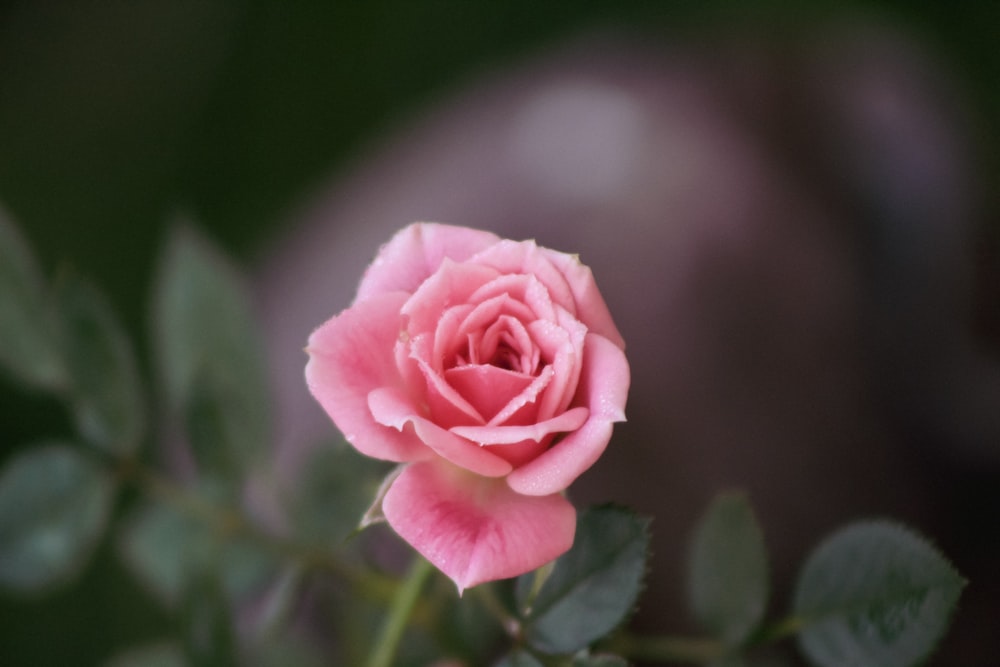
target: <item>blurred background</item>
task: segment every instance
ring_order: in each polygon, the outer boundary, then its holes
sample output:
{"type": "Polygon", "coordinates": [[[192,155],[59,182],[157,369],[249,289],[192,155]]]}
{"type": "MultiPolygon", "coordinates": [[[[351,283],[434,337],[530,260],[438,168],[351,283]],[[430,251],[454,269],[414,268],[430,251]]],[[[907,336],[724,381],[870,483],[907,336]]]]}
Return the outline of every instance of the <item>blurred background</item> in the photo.
{"type": "MultiPolygon", "coordinates": [[[[951,634],[933,664],[984,664],[1000,608],[997,525],[1000,512],[1000,90],[999,3],[843,2],[464,2],[419,3],[7,2],[0,4],[0,204],[20,224],[50,274],[68,263],[104,287],[148,360],[147,296],[159,245],[177,212],[192,216],[254,276],[270,344],[279,417],[277,461],[293,479],[299,445],[329,426],[303,396],[301,346],[311,327],[348,304],[362,266],[394,229],[418,218],[474,225],[575,253],[592,266],[626,338],[636,373],[628,417],[604,460],[581,480],[575,500],[624,502],[655,517],[656,562],[636,624],[645,631],[684,631],[682,574],[686,533],[715,491],[737,485],[750,492],[774,555],[777,614],[785,609],[790,576],[810,545],[848,519],[879,515],[899,517],[933,538],[971,581],[951,634]]],[[[166,617],[118,564],[108,544],[75,585],[41,601],[0,597],[0,663],[12,665],[97,665],[119,647],[159,637],[166,617]]],[[[20,392],[0,377],[0,455],[7,457],[22,443],[69,430],[55,404],[20,392]]]]}

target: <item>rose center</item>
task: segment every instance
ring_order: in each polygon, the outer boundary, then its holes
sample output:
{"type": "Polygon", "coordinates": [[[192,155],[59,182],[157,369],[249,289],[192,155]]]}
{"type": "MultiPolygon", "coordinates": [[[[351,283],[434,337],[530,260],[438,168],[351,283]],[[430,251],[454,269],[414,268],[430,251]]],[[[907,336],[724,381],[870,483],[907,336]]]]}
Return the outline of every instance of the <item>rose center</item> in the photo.
{"type": "Polygon", "coordinates": [[[533,377],[518,372],[484,364],[470,364],[445,371],[444,378],[485,420],[489,421],[498,413],[514,398],[520,395],[532,383],[533,377]]]}
{"type": "Polygon", "coordinates": [[[492,358],[488,363],[493,366],[506,370],[510,370],[520,372],[526,372],[520,366],[521,358],[514,349],[507,345],[499,345],[492,358]]]}
{"type": "Polygon", "coordinates": [[[499,317],[485,329],[467,332],[464,347],[458,351],[447,367],[452,368],[467,365],[487,365],[531,376],[537,375],[543,363],[538,349],[525,327],[518,319],[507,315],[499,317]]]}
{"type": "Polygon", "coordinates": [[[465,333],[463,344],[445,365],[444,378],[453,389],[474,407],[485,420],[489,421],[528,388],[545,366],[538,347],[520,320],[510,315],[501,315],[486,327],[465,333]]]}

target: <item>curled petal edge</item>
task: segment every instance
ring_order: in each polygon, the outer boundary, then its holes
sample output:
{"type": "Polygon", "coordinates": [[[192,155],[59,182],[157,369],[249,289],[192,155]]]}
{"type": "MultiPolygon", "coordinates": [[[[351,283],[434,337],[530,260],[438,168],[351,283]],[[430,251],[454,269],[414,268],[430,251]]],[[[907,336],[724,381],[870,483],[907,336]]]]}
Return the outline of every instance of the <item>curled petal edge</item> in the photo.
{"type": "Polygon", "coordinates": [[[450,429],[452,433],[477,443],[488,445],[498,445],[513,444],[529,440],[538,442],[552,433],[574,431],[584,425],[589,415],[589,410],[583,406],[571,409],[552,419],[530,425],[516,426],[457,426],[450,429]]]}
{"type": "Polygon", "coordinates": [[[417,408],[403,392],[395,388],[378,388],[368,394],[368,406],[375,420],[379,423],[402,432],[411,432],[432,451],[453,464],[476,474],[488,477],[501,477],[508,474],[512,469],[512,464],[485,449],[436,425],[418,414],[417,408]]]}
{"type": "Polygon", "coordinates": [[[614,423],[625,421],[624,408],[630,381],[629,367],[623,351],[611,341],[596,334],[588,334],[584,346],[584,374],[581,378],[582,403],[590,408],[589,418],[580,428],[570,433],[536,458],[513,471],[507,478],[508,485],[517,493],[542,496],[562,491],[599,458],[610,440],[614,423]]]}

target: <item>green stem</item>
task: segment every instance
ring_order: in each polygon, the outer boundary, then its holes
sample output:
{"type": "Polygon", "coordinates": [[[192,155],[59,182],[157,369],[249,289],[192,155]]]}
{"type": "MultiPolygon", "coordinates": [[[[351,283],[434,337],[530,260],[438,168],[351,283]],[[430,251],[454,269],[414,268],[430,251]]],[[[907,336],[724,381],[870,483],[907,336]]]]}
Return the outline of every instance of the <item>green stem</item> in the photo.
{"type": "Polygon", "coordinates": [[[517,639],[520,633],[520,626],[518,620],[511,616],[497,597],[496,592],[493,586],[489,584],[477,586],[471,589],[472,594],[477,596],[487,612],[491,614],[500,624],[506,633],[512,638],[517,639]]]}
{"type": "MultiPolygon", "coordinates": [[[[633,659],[645,661],[690,664],[706,664],[723,657],[730,648],[720,641],[708,638],[665,636],[638,636],[623,632],[613,637],[600,647],[633,659]]],[[[745,646],[760,646],[774,643],[797,634],[805,623],[801,617],[790,616],[763,627],[746,642],[745,646]]]]}
{"type": "Polygon", "coordinates": [[[423,587],[433,570],[433,566],[421,556],[415,556],[411,569],[393,599],[387,616],[379,632],[367,662],[367,667],[391,667],[404,632],[423,587]]]}
{"type": "Polygon", "coordinates": [[[773,623],[765,625],[751,639],[749,644],[755,646],[769,644],[793,636],[798,633],[806,622],[802,617],[794,616],[790,616],[773,623]]]}

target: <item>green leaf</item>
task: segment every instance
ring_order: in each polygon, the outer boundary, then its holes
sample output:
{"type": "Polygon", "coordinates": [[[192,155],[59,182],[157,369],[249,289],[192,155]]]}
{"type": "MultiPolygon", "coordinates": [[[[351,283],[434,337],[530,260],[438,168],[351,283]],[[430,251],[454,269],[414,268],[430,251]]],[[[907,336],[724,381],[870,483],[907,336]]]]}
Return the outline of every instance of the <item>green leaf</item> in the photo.
{"type": "Polygon", "coordinates": [[[200,517],[185,514],[166,504],[148,504],[137,509],[125,523],[118,543],[120,555],[141,583],[166,605],[173,607],[179,604],[192,579],[207,571],[219,571],[225,593],[233,600],[239,600],[247,593],[262,587],[274,570],[274,564],[268,556],[248,542],[231,538],[200,517]]]}
{"type": "Polygon", "coordinates": [[[165,642],[129,649],[118,654],[107,663],[105,667],[186,667],[183,651],[178,645],[170,642],[165,642]]]}
{"type": "Polygon", "coordinates": [[[49,390],[57,390],[63,387],[65,375],[47,293],[33,255],[13,223],[0,207],[0,342],[0,366],[5,367],[13,376],[30,385],[49,390]]]}
{"type": "Polygon", "coordinates": [[[187,516],[166,505],[148,504],[138,508],[126,522],[120,535],[119,550],[123,560],[137,577],[152,593],[169,606],[178,605],[190,571],[200,569],[216,555],[212,551],[218,548],[207,529],[195,519],[187,516]]]}
{"type": "Polygon", "coordinates": [[[295,489],[296,493],[289,514],[297,533],[303,541],[314,544],[331,544],[342,542],[356,530],[379,491],[382,480],[390,469],[386,463],[360,455],[342,441],[319,443],[311,453],[295,489]]]}
{"type": "MultiPolygon", "coordinates": [[[[245,444],[259,438],[258,424],[244,418],[237,408],[243,401],[238,387],[232,384],[233,378],[206,370],[200,374],[192,386],[187,403],[183,408],[186,431],[191,449],[201,470],[216,481],[234,483],[241,480],[244,473],[257,459],[263,445],[259,443],[249,451],[245,444]]],[[[240,488],[236,484],[232,490],[240,488]]]]}
{"type": "Polygon", "coordinates": [[[530,573],[518,579],[518,603],[524,613],[525,637],[532,646],[546,653],[570,653],[583,648],[606,634],[623,622],[634,607],[645,571],[649,545],[648,519],[640,518],[631,511],[614,507],[591,508],[579,515],[574,546],[556,561],[550,576],[544,581],[533,600],[530,596],[534,578],[530,573]]]}
{"type": "Polygon", "coordinates": [[[689,594],[691,607],[700,623],[713,635],[732,645],[740,644],[758,626],[766,610],[769,584],[766,552],[762,533],[749,503],[742,494],[728,493],[715,499],[696,528],[690,553],[689,570],[689,594]]]}
{"type": "Polygon", "coordinates": [[[853,524],[835,533],[821,544],[808,559],[797,583],[794,598],[794,611],[804,625],[798,639],[802,650],[814,664],[830,667],[846,665],[877,665],[881,667],[905,667],[923,661],[946,631],[950,618],[965,582],[944,557],[922,537],[903,527],[887,521],[873,521],[853,524]]]}
{"type": "Polygon", "coordinates": [[[529,653],[521,650],[517,650],[504,657],[495,667],[544,667],[543,663],[529,653]]]}
{"type": "Polygon", "coordinates": [[[49,443],[27,450],[8,463],[0,474],[0,584],[20,592],[33,592],[68,581],[80,571],[91,555],[105,528],[111,508],[114,486],[110,475],[65,444],[49,443]]]}
{"type": "Polygon", "coordinates": [[[135,358],[127,336],[102,294],[88,283],[71,274],[61,276],[57,286],[56,297],[62,322],[62,341],[70,377],[69,392],[73,412],[80,435],[93,444],[112,454],[125,455],[133,453],[140,443],[145,423],[145,406],[135,358]]]}
{"type": "Polygon", "coordinates": [[[157,279],[154,303],[154,334],[159,374],[165,386],[166,397],[174,414],[184,416],[192,434],[199,463],[211,473],[231,476],[244,472],[255,464],[266,451],[268,440],[268,400],[262,346],[258,327],[253,316],[249,292],[237,271],[203,238],[187,227],[177,227],[169,241],[157,279]],[[217,465],[239,466],[235,469],[213,469],[217,465]],[[224,453],[207,455],[214,448],[225,449],[224,453]],[[218,437],[218,442],[206,441],[218,437]]]}

